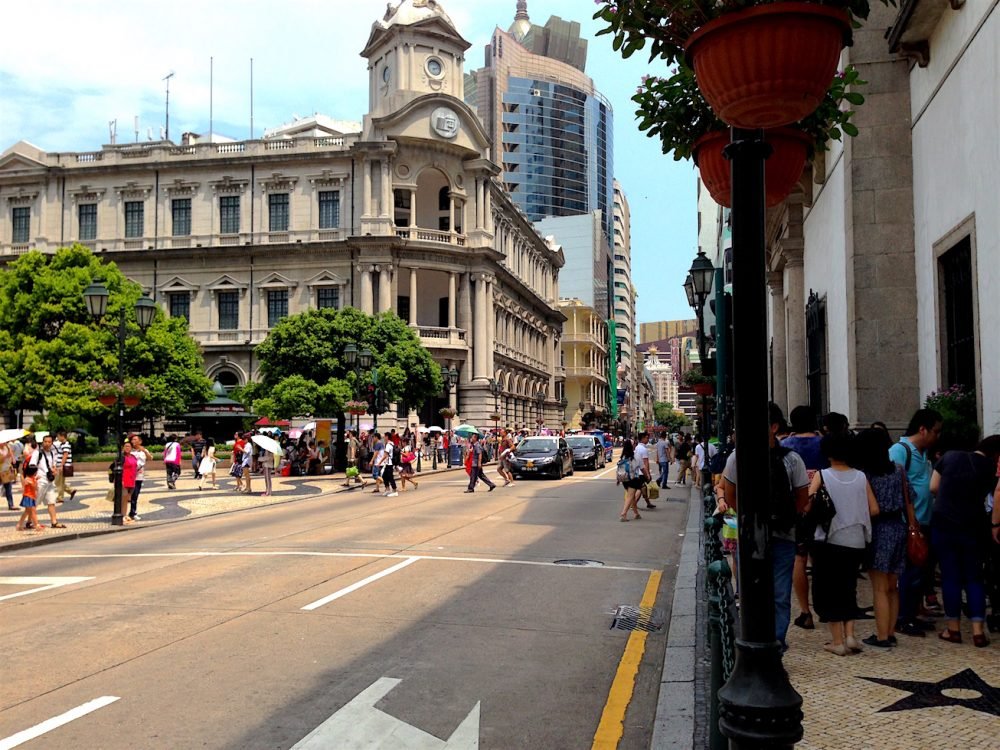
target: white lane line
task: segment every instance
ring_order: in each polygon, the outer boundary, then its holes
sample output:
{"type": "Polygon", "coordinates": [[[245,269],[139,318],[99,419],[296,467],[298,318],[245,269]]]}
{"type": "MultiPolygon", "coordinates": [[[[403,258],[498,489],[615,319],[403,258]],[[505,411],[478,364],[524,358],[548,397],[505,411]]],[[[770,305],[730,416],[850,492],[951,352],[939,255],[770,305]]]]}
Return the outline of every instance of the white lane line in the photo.
{"type": "Polygon", "coordinates": [[[311,603],[301,608],[303,610],[312,611],[361,588],[368,584],[387,576],[416,562],[420,558],[414,557],[408,557],[408,558],[393,566],[370,576],[311,603]]]}
{"type": "MultiPolygon", "coordinates": [[[[379,559],[400,558],[399,553],[359,553],[303,551],[248,551],[222,552],[205,551],[201,552],[145,553],[66,554],[33,554],[30,558],[69,559],[140,558],[189,558],[212,557],[274,557],[289,556],[349,558],[372,558],[379,559]]],[[[612,570],[640,572],[647,573],[654,569],[649,567],[608,565],[597,567],[571,566],[541,561],[463,556],[416,555],[407,555],[407,559],[524,565],[550,567],[555,567],[563,569],[612,570]]],[[[17,555],[23,559],[30,559],[25,555],[17,555]]]]}
{"type": "Polygon", "coordinates": [[[0,578],[0,585],[22,585],[35,586],[33,588],[6,595],[0,596],[0,601],[52,589],[58,587],[93,579],[93,577],[53,577],[9,576],[0,578]]]}
{"type": "Polygon", "coordinates": [[[119,700],[118,696],[104,696],[85,703],[62,714],[42,722],[32,727],[0,740],[0,750],[9,750],[51,731],[59,727],[119,700]]]}

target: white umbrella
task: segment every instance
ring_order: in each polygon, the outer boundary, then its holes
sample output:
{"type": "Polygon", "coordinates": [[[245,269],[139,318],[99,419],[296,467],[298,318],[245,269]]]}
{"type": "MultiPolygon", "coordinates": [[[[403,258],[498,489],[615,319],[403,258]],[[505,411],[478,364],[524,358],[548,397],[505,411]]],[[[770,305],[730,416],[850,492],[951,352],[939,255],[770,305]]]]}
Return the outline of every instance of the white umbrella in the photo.
{"type": "Polygon", "coordinates": [[[48,431],[38,431],[34,433],[34,437],[37,442],[40,442],[51,433],[48,431]]]}
{"type": "Polygon", "coordinates": [[[316,427],[316,421],[306,423],[304,426],[301,427],[302,432],[315,431],[316,427]]]}
{"type": "Polygon", "coordinates": [[[257,434],[251,437],[252,442],[273,454],[277,454],[281,452],[281,448],[279,443],[271,437],[257,434]]]}
{"type": "Polygon", "coordinates": [[[427,430],[430,432],[442,432],[444,431],[442,427],[436,426],[432,426],[427,430]]]}
{"type": "Polygon", "coordinates": [[[29,433],[25,430],[20,428],[12,428],[8,429],[0,430],[0,444],[3,444],[20,439],[29,433]]]}

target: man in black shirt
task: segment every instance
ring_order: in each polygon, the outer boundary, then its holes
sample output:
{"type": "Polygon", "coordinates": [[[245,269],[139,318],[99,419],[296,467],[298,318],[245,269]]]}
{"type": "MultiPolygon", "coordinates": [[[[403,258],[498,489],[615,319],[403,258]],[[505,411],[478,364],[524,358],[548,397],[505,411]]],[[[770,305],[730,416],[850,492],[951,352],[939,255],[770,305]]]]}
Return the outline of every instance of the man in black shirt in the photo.
{"type": "Polygon", "coordinates": [[[192,462],[195,479],[200,479],[201,475],[199,470],[204,451],[206,446],[206,442],[200,429],[196,429],[190,444],[192,449],[192,462]]]}

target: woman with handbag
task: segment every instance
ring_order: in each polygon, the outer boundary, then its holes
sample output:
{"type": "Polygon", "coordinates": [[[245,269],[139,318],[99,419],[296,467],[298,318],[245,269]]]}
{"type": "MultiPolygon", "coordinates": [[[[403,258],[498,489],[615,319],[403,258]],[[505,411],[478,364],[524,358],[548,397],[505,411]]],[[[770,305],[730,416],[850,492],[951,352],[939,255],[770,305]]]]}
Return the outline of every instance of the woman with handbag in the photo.
{"type": "Polygon", "coordinates": [[[931,477],[930,490],[935,495],[931,523],[931,541],[940,566],[947,628],[939,633],[940,639],[954,643],[962,643],[960,623],[963,589],[966,595],[975,646],[981,648],[990,645],[984,630],[986,604],[984,572],[986,553],[982,531],[984,500],[985,496],[992,493],[996,484],[996,470],[1000,449],[1000,435],[993,435],[984,439],[974,451],[948,451],[938,462],[931,477]]]}
{"type": "Polygon", "coordinates": [[[821,522],[815,533],[815,542],[811,549],[813,561],[813,606],[821,621],[828,624],[832,642],[823,645],[825,650],[839,656],[860,652],[862,648],[855,636],[854,622],[857,611],[856,589],[858,572],[872,534],[872,516],[878,516],[879,508],[871,487],[864,474],[850,466],[854,453],[853,436],[846,434],[829,434],[822,439],[821,448],[831,467],[816,473],[810,485],[810,503],[819,506],[829,505],[834,509],[828,525],[821,522]]]}
{"type": "Polygon", "coordinates": [[[412,462],[416,461],[416,455],[410,447],[404,448],[400,458],[400,491],[405,491],[407,480],[413,485],[414,489],[418,489],[419,485],[415,478],[415,473],[412,462]]]}
{"type": "Polygon", "coordinates": [[[14,505],[13,496],[12,485],[16,478],[14,451],[8,443],[0,444],[0,482],[3,486],[3,491],[8,504],[8,510],[20,510],[14,505]]]}
{"type": "Polygon", "coordinates": [[[888,432],[876,428],[863,431],[857,438],[857,467],[864,472],[878,503],[879,514],[873,518],[872,529],[871,558],[869,562],[869,577],[872,585],[876,632],[863,640],[864,644],[879,648],[888,648],[897,644],[893,631],[899,612],[898,579],[906,564],[908,529],[920,534],[909,492],[905,470],[887,458],[892,443],[888,432]]]}

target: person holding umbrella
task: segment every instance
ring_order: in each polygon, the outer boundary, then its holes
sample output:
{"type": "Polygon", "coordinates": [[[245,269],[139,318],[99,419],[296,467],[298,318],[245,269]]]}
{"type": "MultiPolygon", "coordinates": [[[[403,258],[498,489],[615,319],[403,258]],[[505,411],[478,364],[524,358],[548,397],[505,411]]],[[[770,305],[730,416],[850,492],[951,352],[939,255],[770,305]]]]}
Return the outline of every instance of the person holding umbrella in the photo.
{"type": "Polygon", "coordinates": [[[478,432],[472,431],[469,435],[470,444],[469,447],[469,452],[471,460],[470,465],[470,482],[466,493],[474,493],[477,482],[481,479],[487,484],[491,493],[497,486],[487,477],[483,470],[483,458],[484,454],[483,447],[480,442],[478,432]]]}
{"type": "MultiPolygon", "coordinates": [[[[270,496],[272,492],[272,473],[274,466],[274,459],[275,455],[280,455],[281,449],[280,444],[275,440],[268,436],[259,434],[252,436],[251,441],[260,448],[258,459],[264,477],[265,489],[261,496],[270,496]]],[[[249,485],[249,473],[247,473],[247,480],[249,485]]]]}

